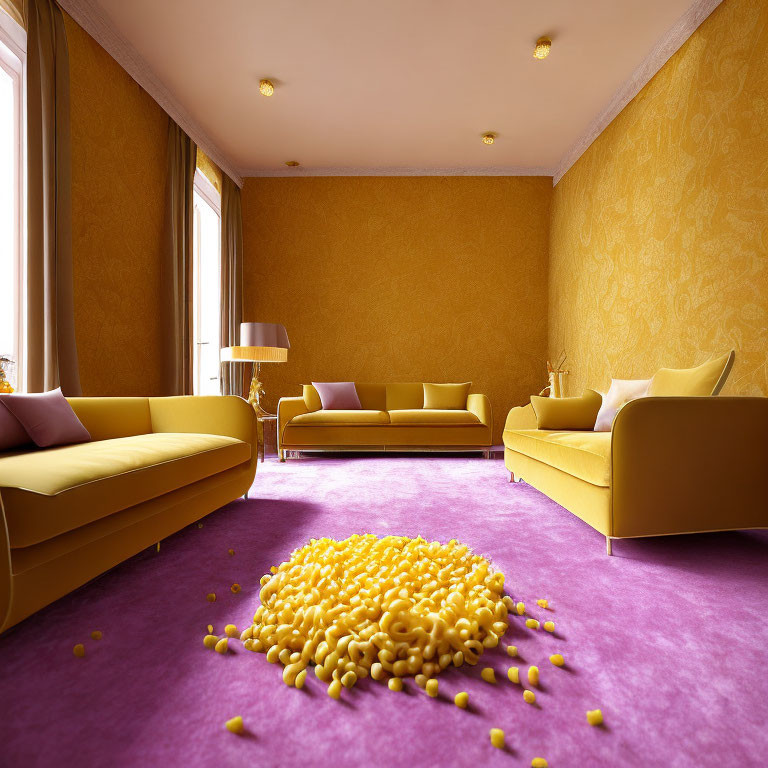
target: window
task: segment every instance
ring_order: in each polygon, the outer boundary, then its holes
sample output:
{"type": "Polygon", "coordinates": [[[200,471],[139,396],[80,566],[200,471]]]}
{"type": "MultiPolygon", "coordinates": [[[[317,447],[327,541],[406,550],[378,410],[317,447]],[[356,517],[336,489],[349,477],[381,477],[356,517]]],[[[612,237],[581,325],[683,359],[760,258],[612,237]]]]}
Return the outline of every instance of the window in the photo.
{"type": "Polygon", "coordinates": [[[11,360],[8,370],[10,383],[14,388],[23,389],[22,364],[23,340],[23,257],[25,242],[23,221],[24,209],[24,141],[23,100],[25,31],[4,12],[0,11],[0,356],[11,360]]]}
{"type": "Polygon", "coordinates": [[[220,391],[220,260],[221,228],[220,195],[204,175],[197,171],[195,175],[194,189],[193,254],[193,285],[194,395],[218,395],[220,391]]]}

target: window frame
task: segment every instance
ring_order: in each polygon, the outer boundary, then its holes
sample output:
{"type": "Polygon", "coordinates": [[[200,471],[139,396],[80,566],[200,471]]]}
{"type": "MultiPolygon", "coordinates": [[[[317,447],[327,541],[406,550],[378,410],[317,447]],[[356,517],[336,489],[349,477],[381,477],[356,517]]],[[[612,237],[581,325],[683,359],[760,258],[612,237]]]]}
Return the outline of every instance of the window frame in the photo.
{"type": "Polygon", "coordinates": [[[26,285],[25,265],[26,259],[26,68],[26,31],[5,12],[0,10],[0,67],[13,80],[14,94],[14,144],[15,148],[14,181],[15,192],[14,199],[14,274],[16,285],[14,293],[14,313],[16,321],[16,390],[26,392],[25,367],[25,347],[26,285]]]}
{"type": "MultiPolygon", "coordinates": [[[[198,347],[201,334],[200,297],[200,282],[195,276],[201,274],[200,263],[201,254],[199,246],[200,241],[199,222],[195,219],[193,223],[193,288],[194,292],[192,312],[193,332],[193,393],[197,394],[196,390],[201,390],[200,372],[198,366],[200,356],[198,347]]],[[[218,234],[217,238],[218,250],[217,258],[218,262],[217,275],[221,275],[222,240],[221,195],[211,181],[197,168],[194,175],[193,190],[211,207],[218,217],[218,234]]],[[[217,356],[219,360],[219,364],[217,368],[218,386],[220,393],[222,383],[220,353],[221,341],[219,332],[217,356]]],[[[216,286],[219,293],[219,307],[221,302],[220,283],[220,278],[216,286]]]]}

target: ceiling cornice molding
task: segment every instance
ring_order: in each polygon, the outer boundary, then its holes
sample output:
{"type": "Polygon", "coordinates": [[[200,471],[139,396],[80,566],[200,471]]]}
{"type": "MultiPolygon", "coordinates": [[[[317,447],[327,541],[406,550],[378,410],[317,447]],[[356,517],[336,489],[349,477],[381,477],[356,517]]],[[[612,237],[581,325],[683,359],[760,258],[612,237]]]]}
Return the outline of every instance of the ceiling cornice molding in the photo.
{"type": "Polygon", "coordinates": [[[564,155],[554,172],[553,184],[556,185],[596,139],[690,37],[703,22],[720,4],[723,0],[696,0],[689,8],[657,43],[628,79],[616,92],[608,104],[594,119],[583,134],[564,155]]]}
{"type": "Polygon", "coordinates": [[[59,5],[120,64],[120,65],[224,172],[239,186],[243,184],[242,176],[200,126],[157,77],[133,46],[120,35],[111,25],[110,21],[92,0],[58,0],[59,5]]]}
{"type": "Polygon", "coordinates": [[[397,177],[420,176],[498,176],[502,177],[525,176],[537,176],[552,177],[555,169],[540,167],[513,167],[439,168],[387,167],[358,168],[354,167],[316,168],[291,168],[267,170],[257,169],[242,172],[243,178],[323,177],[388,176],[397,177]]]}

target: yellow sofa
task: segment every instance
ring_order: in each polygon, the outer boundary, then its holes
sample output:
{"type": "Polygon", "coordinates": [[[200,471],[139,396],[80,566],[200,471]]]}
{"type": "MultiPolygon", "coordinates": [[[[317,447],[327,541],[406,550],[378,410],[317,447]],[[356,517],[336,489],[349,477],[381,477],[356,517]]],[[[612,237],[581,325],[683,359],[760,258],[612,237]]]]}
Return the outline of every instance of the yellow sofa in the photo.
{"type": "Polygon", "coordinates": [[[68,401],[91,435],[92,442],[69,446],[0,453],[0,632],[96,576],[241,495],[247,494],[255,475],[257,463],[257,425],[252,407],[238,397],[174,397],[166,398],[73,398],[68,401]]]}
{"type": "MultiPolygon", "coordinates": [[[[611,433],[580,430],[539,429],[533,404],[510,410],[503,434],[506,467],[510,472],[510,481],[525,480],[604,535],[609,556],[612,539],[768,527],[768,398],[699,396],[652,396],[630,401],[617,412],[611,433]]],[[[661,369],[654,385],[657,391],[683,373],[661,369]]],[[[712,391],[717,392],[723,383],[722,377],[712,391]]]]}
{"type": "Polygon", "coordinates": [[[492,443],[492,411],[487,395],[469,393],[465,409],[447,410],[424,408],[424,389],[422,383],[355,383],[362,410],[323,410],[319,395],[313,385],[304,385],[302,397],[281,398],[278,404],[278,450],[283,462],[288,451],[408,451],[431,450],[455,451],[488,449],[492,443]]]}

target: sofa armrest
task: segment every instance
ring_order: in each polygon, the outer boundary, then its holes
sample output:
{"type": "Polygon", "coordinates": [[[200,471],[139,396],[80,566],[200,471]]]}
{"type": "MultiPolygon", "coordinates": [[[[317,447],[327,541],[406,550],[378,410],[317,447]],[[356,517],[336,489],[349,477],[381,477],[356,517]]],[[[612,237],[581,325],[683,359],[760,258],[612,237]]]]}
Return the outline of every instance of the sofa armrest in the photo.
{"type": "Polygon", "coordinates": [[[10,547],[10,541],[7,528],[7,524],[3,507],[2,499],[0,496],[0,633],[5,629],[5,625],[10,611],[12,594],[12,577],[10,547]]]}
{"type": "Polygon", "coordinates": [[[512,408],[508,414],[505,425],[505,430],[512,430],[533,429],[537,429],[537,419],[531,403],[524,406],[512,408]]]}
{"type": "Polygon", "coordinates": [[[284,430],[286,426],[295,416],[309,412],[304,397],[284,397],[279,399],[277,413],[278,421],[277,425],[278,449],[282,445],[284,430]]]}
{"type": "Polygon", "coordinates": [[[620,409],[614,421],[611,442],[612,492],[611,535],[616,537],[657,535],[703,531],[768,527],[768,398],[729,397],[655,398],[635,399],[620,409]]]}
{"type": "Polygon", "coordinates": [[[181,396],[150,398],[150,409],[153,432],[202,433],[232,437],[250,443],[253,447],[255,456],[257,443],[257,422],[253,408],[242,398],[235,396],[181,396]]]}
{"type": "Polygon", "coordinates": [[[469,394],[467,400],[467,410],[476,415],[482,424],[492,430],[492,408],[489,398],[483,394],[469,394]]]}

